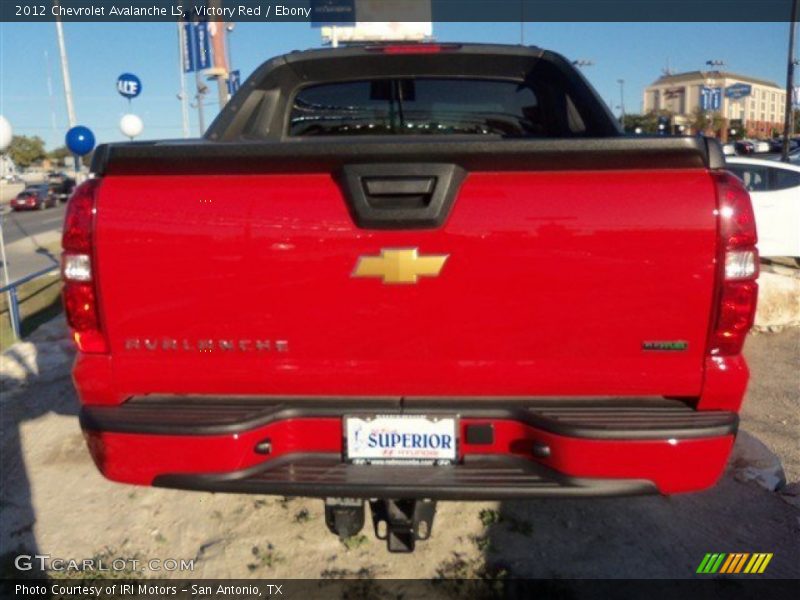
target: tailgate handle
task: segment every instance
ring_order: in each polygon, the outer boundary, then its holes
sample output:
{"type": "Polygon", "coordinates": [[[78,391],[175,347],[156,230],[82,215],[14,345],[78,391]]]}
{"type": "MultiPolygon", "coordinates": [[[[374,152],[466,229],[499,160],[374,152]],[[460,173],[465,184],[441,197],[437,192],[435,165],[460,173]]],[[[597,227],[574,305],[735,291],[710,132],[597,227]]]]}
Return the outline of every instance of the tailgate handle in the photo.
{"type": "Polygon", "coordinates": [[[368,204],[376,209],[385,210],[400,208],[424,208],[430,204],[436,183],[436,177],[414,178],[367,178],[362,178],[362,184],[364,188],[368,204]]]}
{"type": "Polygon", "coordinates": [[[356,224],[363,228],[392,229],[409,229],[432,228],[440,226],[448,215],[466,173],[463,169],[453,164],[427,163],[381,163],[377,164],[345,165],[337,174],[337,180],[341,187],[356,224]]]}
{"type": "Polygon", "coordinates": [[[425,178],[364,178],[363,182],[368,195],[374,196],[431,195],[433,191],[436,181],[434,177],[427,177],[425,178]]]}

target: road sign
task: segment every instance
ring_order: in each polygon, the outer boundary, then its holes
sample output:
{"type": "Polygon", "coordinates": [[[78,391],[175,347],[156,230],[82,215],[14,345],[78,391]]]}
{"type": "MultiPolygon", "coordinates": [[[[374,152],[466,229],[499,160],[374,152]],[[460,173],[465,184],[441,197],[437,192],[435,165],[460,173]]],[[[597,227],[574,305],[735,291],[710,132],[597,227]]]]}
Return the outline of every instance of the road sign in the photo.
{"type": "Polygon", "coordinates": [[[703,86],[700,91],[700,108],[704,111],[717,111],[721,109],[722,93],[722,88],[718,87],[714,88],[703,86]]]}
{"type": "Polygon", "coordinates": [[[142,85],[140,79],[135,75],[131,73],[124,73],[118,77],[117,84],[117,91],[123,96],[129,99],[135,98],[141,93],[142,85]]]}
{"type": "Polygon", "coordinates": [[[234,70],[229,73],[227,82],[228,92],[231,96],[235,94],[238,90],[240,86],[241,82],[240,77],[240,70],[234,70]]]}
{"type": "Polygon", "coordinates": [[[184,24],[183,47],[183,55],[182,59],[184,72],[190,72],[208,69],[211,65],[211,52],[208,31],[208,25],[204,22],[188,22],[184,24]]]}
{"type": "Polygon", "coordinates": [[[311,0],[311,14],[310,18],[312,27],[316,28],[328,26],[351,26],[355,24],[356,20],[356,13],[355,0],[311,0]]]}
{"type": "Polygon", "coordinates": [[[748,84],[739,83],[729,86],[725,90],[725,96],[733,100],[737,100],[741,98],[746,97],[750,95],[752,91],[752,86],[748,84]]]}

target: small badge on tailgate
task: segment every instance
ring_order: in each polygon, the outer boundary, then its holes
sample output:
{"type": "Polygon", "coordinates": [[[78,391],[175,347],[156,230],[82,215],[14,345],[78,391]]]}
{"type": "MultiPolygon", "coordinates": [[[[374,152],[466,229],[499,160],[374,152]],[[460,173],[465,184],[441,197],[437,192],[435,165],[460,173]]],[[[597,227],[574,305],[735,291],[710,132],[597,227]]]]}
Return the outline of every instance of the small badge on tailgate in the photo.
{"type": "Polygon", "coordinates": [[[404,249],[382,249],[379,256],[360,256],[351,277],[370,277],[381,278],[384,284],[416,284],[420,276],[435,277],[439,275],[449,255],[418,255],[418,248],[406,248],[404,249]]]}
{"type": "Polygon", "coordinates": [[[682,352],[688,350],[688,342],[681,340],[665,340],[661,341],[646,341],[642,342],[642,349],[645,351],[653,351],[682,352]]]}

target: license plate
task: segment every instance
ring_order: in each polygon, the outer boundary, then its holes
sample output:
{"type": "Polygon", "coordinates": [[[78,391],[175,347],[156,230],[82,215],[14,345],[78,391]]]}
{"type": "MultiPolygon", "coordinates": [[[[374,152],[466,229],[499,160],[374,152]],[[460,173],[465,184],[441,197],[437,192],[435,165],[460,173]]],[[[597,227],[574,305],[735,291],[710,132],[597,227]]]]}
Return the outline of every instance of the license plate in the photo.
{"type": "Polygon", "coordinates": [[[457,419],[453,417],[433,417],[421,415],[391,415],[357,416],[344,416],[345,442],[345,460],[357,464],[404,464],[408,463],[429,464],[450,464],[455,462],[457,454],[457,419]]]}

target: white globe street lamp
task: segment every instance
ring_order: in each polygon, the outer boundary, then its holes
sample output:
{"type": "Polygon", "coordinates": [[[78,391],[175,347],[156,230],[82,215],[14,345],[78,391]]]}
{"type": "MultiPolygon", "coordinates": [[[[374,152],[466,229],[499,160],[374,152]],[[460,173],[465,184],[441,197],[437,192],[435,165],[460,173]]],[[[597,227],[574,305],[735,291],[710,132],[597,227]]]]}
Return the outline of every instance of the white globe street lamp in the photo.
{"type": "Polygon", "coordinates": [[[144,127],[142,119],[138,116],[134,114],[125,114],[120,121],[120,130],[124,135],[132,140],[142,133],[144,127]]]}
{"type": "Polygon", "coordinates": [[[4,116],[0,115],[0,152],[5,151],[9,146],[11,142],[13,135],[13,130],[10,123],[4,116]]]}

